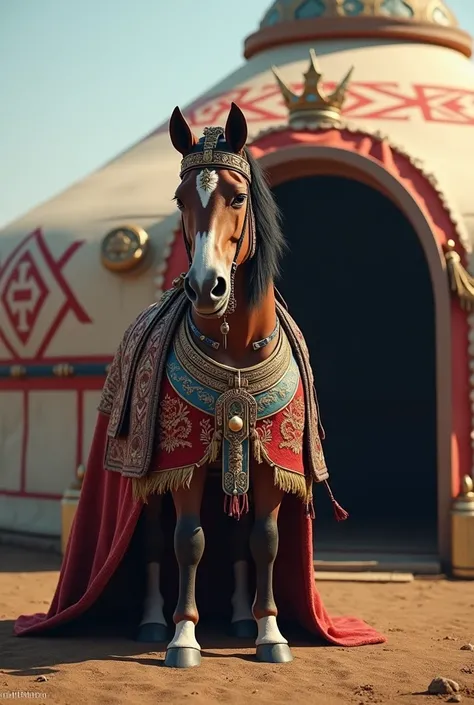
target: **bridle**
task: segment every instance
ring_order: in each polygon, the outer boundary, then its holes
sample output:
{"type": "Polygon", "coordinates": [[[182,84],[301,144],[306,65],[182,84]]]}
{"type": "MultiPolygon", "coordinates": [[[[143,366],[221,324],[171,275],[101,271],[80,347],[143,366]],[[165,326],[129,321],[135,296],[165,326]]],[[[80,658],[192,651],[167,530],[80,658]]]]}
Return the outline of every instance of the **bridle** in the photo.
{"type": "MultiPolygon", "coordinates": [[[[247,227],[249,231],[249,251],[242,264],[253,258],[256,250],[256,229],[254,212],[251,197],[250,187],[252,176],[249,164],[243,151],[239,155],[233,152],[225,151],[219,143],[220,139],[226,134],[222,127],[210,127],[204,129],[204,140],[198,143],[202,150],[193,152],[184,157],[181,163],[180,177],[181,181],[188,171],[215,167],[237,172],[244,176],[248,185],[246,209],[242,227],[231,266],[230,279],[231,289],[228,304],[225,311],[221,314],[224,320],[221,326],[221,332],[224,338],[224,347],[226,347],[227,336],[230,330],[226,317],[235,312],[237,305],[235,294],[235,276],[238,265],[237,261],[239,257],[244,240],[247,227]]],[[[192,264],[191,247],[185,231],[184,218],[181,215],[181,224],[184,243],[188,258],[189,268],[192,264]]]]}

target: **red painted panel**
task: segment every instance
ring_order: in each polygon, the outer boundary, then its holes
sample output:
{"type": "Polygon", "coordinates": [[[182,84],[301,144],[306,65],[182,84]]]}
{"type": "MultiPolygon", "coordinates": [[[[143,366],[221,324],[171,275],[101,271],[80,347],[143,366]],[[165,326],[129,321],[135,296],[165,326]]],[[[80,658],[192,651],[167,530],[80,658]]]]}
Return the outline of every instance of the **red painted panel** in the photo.
{"type": "Polygon", "coordinates": [[[79,241],[71,243],[58,260],[55,260],[46,242],[43,231],[39,228],[24,238],[10,254],[0,269],[0,298],[1,316],[5,322],[0,328],[0,337],[11,355],[5,359],[9,362],[17,362],[21,359],[41,360],[67,313],[72,312],[80,323],[91,323],[92,320],[79,302],[66,280],[62,270],[70,259],[85,242],[79,241]],[[26,354],[26,347],[40,325],[39,318],[45,305],[52,295],[57,300],[56,313],[52,315],[43,331],[36,349],[30,356],[26,354]],[[49,286],[42,272],[48,271],[49,286]]]}

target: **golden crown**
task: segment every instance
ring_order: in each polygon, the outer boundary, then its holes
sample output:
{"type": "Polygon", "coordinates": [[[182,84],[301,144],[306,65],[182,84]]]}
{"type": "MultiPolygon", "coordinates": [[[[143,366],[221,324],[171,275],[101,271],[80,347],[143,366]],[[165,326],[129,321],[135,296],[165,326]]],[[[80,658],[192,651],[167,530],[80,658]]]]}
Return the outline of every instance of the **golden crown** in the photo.
{"type": "Polygon", "coordinates": [[[298,95],[292,91],[282,79],[277,68],[272,66],[273,73],[278,83],[280,90],[289,113],[289,124],[299,121],[312,122],[328,122],[335,123],[339,122],[343,105],[346,95],[347,88],[353,71],[353,66],[331,94],[326,94],[323,89],[321,83],[322,76],[314,49],[310,49],[310,62],[308,70],[304,75],[304,88],[302,93],[298,95]]]}

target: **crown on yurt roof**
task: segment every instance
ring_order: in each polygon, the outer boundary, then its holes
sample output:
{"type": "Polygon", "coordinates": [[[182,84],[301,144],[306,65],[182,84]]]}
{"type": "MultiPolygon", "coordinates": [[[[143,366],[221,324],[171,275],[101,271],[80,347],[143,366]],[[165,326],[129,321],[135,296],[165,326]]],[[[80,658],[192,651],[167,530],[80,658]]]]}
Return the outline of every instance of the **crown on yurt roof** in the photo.
{"type": "Polygon", "coordinates": [[[206,127],[204,130],[204,135],[194,147],[192,152],[184,157],[181,162],[180,178],[191,169],[219,167],[235,170],[241,173],[250,181],[251,179],[251,169],[243,151],[238,154],[231,151],[225,140],[225,130],[221,127],[206,127]]]}
{"type": "Polygon", "coordinates": [[[289,113],[289,122],[301,121],[336,122],[340,120],[342,108],[346,95],[347,88],[353,71],[353,66],[332,93],[326,94],[321,85],[322,75],[314,49],[310,49],[310,63],[307,71],[304,75],[304,86],[303,91],[299,96],[291,90],[281,77],[277,68],[272,66],[273,73],[277,81],[286,106],[289,113]]]}

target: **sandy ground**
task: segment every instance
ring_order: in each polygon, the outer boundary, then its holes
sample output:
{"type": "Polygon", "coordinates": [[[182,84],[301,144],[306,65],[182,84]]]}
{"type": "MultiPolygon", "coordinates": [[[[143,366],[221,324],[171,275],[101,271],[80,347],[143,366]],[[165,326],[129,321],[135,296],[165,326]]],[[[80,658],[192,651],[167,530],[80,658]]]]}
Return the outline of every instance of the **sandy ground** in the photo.
{"type": "Polygon", "coordinates": [[[211,635],[198,634],[204,649],[202,667],[185,672],[162,668],[163,653],[145,651],[133,641],[78,639],[19,639],[11,635],[13,621],[18,614],[47,610],[57,579],[58,559],[44,554],[0,546],[0,700],[18,698],[18,690],[27,698],[65,705],[168,704],[243,703],[331,705],[335,703],[394,703],[412,705],[450,700],[426,695],[427,687],[435,676],[452,678],[460,684],[463,701],[474,701],[474,651],[461,650],[461,646],[474,641],[474,583],[420,580],[407,584],[320,583],[320,590],[331,613],[360,615],[389,636],[388,644],[359,648],[313,647],[302,644],[293,645],[294,663],[277,666],[256,663],[250,643],[243,648],[234,642],[222,640],[217,644],[211,635]]]}

